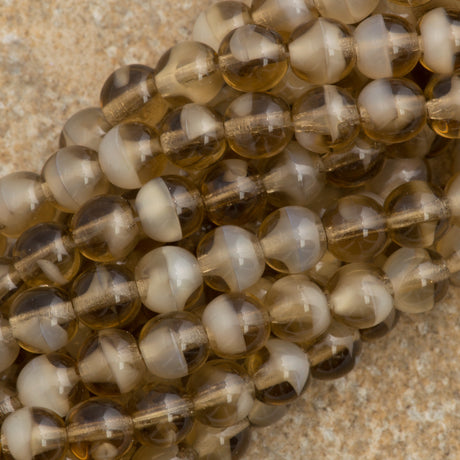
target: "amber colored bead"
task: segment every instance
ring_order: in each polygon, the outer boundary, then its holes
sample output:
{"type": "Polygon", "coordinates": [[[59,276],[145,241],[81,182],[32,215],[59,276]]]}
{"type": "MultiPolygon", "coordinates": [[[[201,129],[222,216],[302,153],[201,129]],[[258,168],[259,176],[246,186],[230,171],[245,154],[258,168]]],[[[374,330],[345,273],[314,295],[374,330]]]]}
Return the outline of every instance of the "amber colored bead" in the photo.
{"type": "Polygon", "coordinates": [[[319,87],[315,87],[306,92],[301,98],[297,100],[292,109],[292,117],[296,138],[300,145],[307,149],[317,153],[326,153],[331,150],[338,150],[346,148],[358,135],[360,128],[359,116],[354,99],[347,91],[337,86],[327,85],[319,87]]]}
{"type": "Polygon", "coordinates": [[[213,360],[207,362],[199,371],[190,376],[187,385],[187,389],[193,401],[196,419],[206,425],[217,427],[225,427],[233,425],[244,419],[250,412],[254,399],[254,384],[243,368],[234,361],[226,360],[213,360]]]}
{"type": "Polygon", "coordinates": [[[392,191],[386,199],[384,207],[387,215],[387,223],[390,237],[399,245],[405,247],[430,247],[440,236],[446,228],[449,213],[446,202],[441,197],[439,192],[427,182],[413,181],[401,185],[392,191]]]}
{"type": "Polygon", "coordinates": [[[223,40],[219,48],[219,67],[227,84],[240,91],[255,92],[265,92],[277,85],[287,71],[288,63],[288,53],[281,36],[276,32],[256,24],[247,24],[232,31],[223,40]]]}
{"type": "Polygon", "coordinates": [[[67,230],[63,225],[49,222],[36,225],[25,231],[17,240],[13,250],[13,256],[16,260],[14,266],[24,281],[29,285],[34,286],[42,284],[49,284],[59,286],[65,285],[75,277],[79,270],[80,266],[80,255],[75,246],[67,230]]]}
{"type": "Polygon", "coordinates": [[[133,442],[133,428],[131,419],[119,403],[106,398],[91,398],[74,407],[67,416],[67,430],[69,445],[74,455],[79,459],[120,458],[130,449],[133,442]]]}
{"type": "Polygon", "coordinates": [[[174,164],[182,168],[194,170],[204,169],[218,161],[224,152],[226,147],[223,123],[221,117],[205,106],[194,104],[187,104],[170,112],[162,122],[160,139],[163,150],[167,158],[174,164]]]}
{"type": "MultiPolygon", "coordinates": [[[[332,18],[348,24],[358,23],[374,11],[380,0],[342,0],[338,1],[334,0],[313,0],[313,4],[320,14],[322,16],[332,18]]],[[[307,0],[308,3],[311,0],[307,0]]]]}
{"type": "Polygon", "coordinates": [[[403,142],[415,137],[422,129],[426,122],[426,103],[421,89],[414,83],[407,79],[385,78],[372,81],[362,90],[358,98],[358,107],[361,119],[361,124],[364,131],[370,138],[387,143],[403,142]]]}
{"type": "Polygon", "coordinates": [[[207,213],[207,217],[217,225],[233,224],[240,225],[257,218],[265,208],[266,194],[256,169],[246,161],[238,159],[228,159],[220,162],[208,170],[201,182],[201,192],[207,213]]]}
{"type": "Polygon", "coordinates": [[[203,43],[189,41],[185,41],[175,45],[164,54],[159,60],[156,68],[155,83],[161,96],[173,104],[182,104],[185,100],[201,104],[207,104],[218,94],[224,83],[218,65],[217,56],[213,49],[203,43]]]}
{"type": "Polygon", "coordinates": [[[92,329],[103,329],[113,327],[121,327],[129,323],[138,313],[140,306],[140,300],[133,274],[125,267],[118,265],[96,265],[84,271],[73,281],[71,293],[72,303],[79,320],[92,329]]]}
{"type": "Polygon", "coordinates": [[[115,125],[124,120],[137,121],[148,121],[149,125],[153,126],[157,124],[165,114],[167,109],[167,105],[159,95],[155,85],[154,76],[155,73],[153,69],[144,65],[135,64],[120,67],[116,70],[108,77],[103,86],[100,95],[100,100],[104,116],[111,125],[115,125]]]}
{"type": "Polygon", "coordinates": [[[127,256],[136,245],[139,237],[139,228],[129,202],[121,197],[113,195],[102,195],[94,198],[85,203],[73,216],[70,228],[73,239],[77,247],[83,255],[89,259],[100,262],[108,262],[122,259],[127,256]]]}
{"type": "Polygon", "coordinates": [[[338,259],[348,262],[368,261],[383,250],[387,241],[386,220],[382,206],[374,199],[365,195],[349,195],[341,198],[332,206],[327,209],[322,218],[326,232],[328,244],[328,250],[334,254],[338,259]]]}
{"type": "Polygon", "coordinates": [[[289,106],[283,100],[267,94],[259,93],[248,93],[236,98],[229,106],[225,114],[224,128],[228,143],[233,150],[240,155],[252,159],[267,158],[273,156],[283,150],[289,142],[293,133],[289,106]]]}

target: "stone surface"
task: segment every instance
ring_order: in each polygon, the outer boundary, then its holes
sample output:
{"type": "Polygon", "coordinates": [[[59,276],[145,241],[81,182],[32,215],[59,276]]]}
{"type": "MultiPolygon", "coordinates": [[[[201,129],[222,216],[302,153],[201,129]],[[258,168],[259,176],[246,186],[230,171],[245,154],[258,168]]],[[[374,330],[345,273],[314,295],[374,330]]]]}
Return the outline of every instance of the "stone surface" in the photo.
{"type": "MultiPolygon", "coordinates": [[[[460,370],[456,364],[460,340],[459,291],[451,288],[448,297],[430,313],[412,317],[405,316],[391,334],[378,342],[364,345],[362,358],[353,373],[332,383],[314,382],[301,400],[292,407],[287,417],[272,427],[254,432],[252,445],[244,459],[290,460],[315,459],[347,460],[360,459],[384,459],[431,460],[460,458],[460,370]]],[[[90,0],[0,0],[0,174],[21,169],[39,171],[45,159],[56,149],[61,126],[70,115],[81,108],[98,104],[99,89],[107,76],[119,65],[138,62],[153,66],[163,52],[174,43],[189,37],[193,19],[212,1],[208,0],[90,0]]]]}

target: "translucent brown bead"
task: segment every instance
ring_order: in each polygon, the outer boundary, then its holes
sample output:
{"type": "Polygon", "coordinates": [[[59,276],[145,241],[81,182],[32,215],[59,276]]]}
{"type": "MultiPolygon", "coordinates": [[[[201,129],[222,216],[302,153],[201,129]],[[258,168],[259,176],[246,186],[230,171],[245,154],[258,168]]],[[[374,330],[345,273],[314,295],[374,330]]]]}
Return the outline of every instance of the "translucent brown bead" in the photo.
{"type": "Polygon", "coordinates": [[[342,0],[338,2],[334,0],[313,0],[313,4],[321,15],[322,16],[332,18],[340,21],[346,24],[353,24],[359,22],[374,11],[380,1],[376,0],[342,0]]]}
{"type": "Polygon", "coordinates": [[[289,107],[283,100],[267,94],[257,93],[249,93],[236,98],[229,106],[225,114],[224,128],[228,143],[233,150],[240,155],[251,159],[268,158],[280,152],[289,142],[293,133],[289,107]]]}
{"type": "Polygon", "coordinates": [[[247,24],[232,31],[223,40],[219,48],[219,67],[227,84],[240,91],[264,92],[274,87],[283,77],[287,70],[288,64],[288,53],[281,36],[276,32],[256,24],[247,24]]]}

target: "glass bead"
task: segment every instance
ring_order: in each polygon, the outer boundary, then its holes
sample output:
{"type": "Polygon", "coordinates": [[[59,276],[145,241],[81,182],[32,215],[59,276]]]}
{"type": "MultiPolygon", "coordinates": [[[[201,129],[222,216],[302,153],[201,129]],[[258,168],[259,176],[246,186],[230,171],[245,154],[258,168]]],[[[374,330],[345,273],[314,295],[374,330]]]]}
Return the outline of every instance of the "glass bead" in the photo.
{"type": "Polygon", "coordinates": [[[275,155],[284,149],[291,139],[293,132],[291,125],[291,118],[289,106],[283,100],[267,94],[259,93],[248,93],[240,96],[233,101],[226,110],[224,126],[228,143],[235,152],[244,157],[252,159],[268,158],[275,155]]]}
{"type": "Polygon", "coordinates": [[[42,284],[61,286],[65,285],[76,276],[80,267],[80,256],[66,228],[61,224],[50,222],[35,225],[24,232],[18,239],[13,249],[13,256],[16,260],[14,266],[24,281],[29,285],[34,286],[42,284]]]}
{"type": "Polygon", "coordinates": [[[82,254],[89,259],[99,262],[109,262],[124,259],[137,244],[140,231],[133,210],[128,201],[119,196],[111,195],[102,195],[88,201],[75,213],[71,221],[70,229],[74,242],[82,254]]]}
{"type": "Polygon", "coordinates": [[[281,36],[276,32],[256,24],[247,24],[234,30],[227,35],[220,45],[218,62],[225,82],[239,91],[251,92],[264,92],[276,86],[286,73],[288,65],[288,53],[281,36]]]}
{"type": "Polygon", "coordinates": [[[142,123],[125,122],[112,128],[103,138],[99,148],[99,161],[101,169],[112,184],[125,189],[138,189],[149,180],[160,175],[165,167],[166,159],[163,155],[158,136],[153,129],[142,123]]]}
{"type": "Polygon", "coordinates": [[[216,228],[206,234],[201,240],[197,248],[197,257],[205,282],[213,289],[220,291],[227,291],[240,292],[257,282],[261,277],[265,268],[265,262],[263,252],[258,240],[255,235],[239,227],[227,225],[216,228]]]}
{"type": "Polygon", "coordinates": [[[110,185],[103,173],[99,164],[97,152],[88,148],[77,145],[72,145],[60,149],[52,155],[46,162],[42,169],[43,189],[50,201],[61,211],[74,213],[87,201],[97,195],[108,193],[110,185]]]}
{"type": "Polygon", "coordinates": [[[305,149],[296,142],[292,140],[280,154],[269,160],[265,166],[262,179],[264,187],[268,195],[268,200],[273,206],[280,207],[291,205],[297,205],[304,206],[314,201],[320,194],[324,186],[324,176],[321,171],[321,161],[317,155],[305,149]]]}
{"type": "Polygon", "coordinates": [[[12,329],[8,320],[0,314],[0,372],[2,372],[9,368],[15,361],[19,353],[19,347],[17,342],[14,336],[13,337],[12,329]]]}
{"type": "Polygon", "coordinates": [[[246,418],[252,407],[254,400],[254,384],[244,369],[234,361],[226,360],[210,360],[198,372],[191,375],[187,384],[187,390],[193,400],[196,419],[203,424],[215,427],[227,427],[235,424],[246,418]]]}
{"type": "Polygon", "coordinates": [[[106,120],[100,107],[89,107],[81,110],[72,115],[64,124],[59,140],[59,147],[62,148],[75,145],[82,146],[94,151],[98,151],[99,145],[103,137],[109,130],[111,126],[106,120]]]}
{"type": "Polygon", "coordinates": [[[208,336],[212,351],[219,357],[231,359],[240,359],[262,348],[268,339],[270,332],[270,319],[267,311],[257,299],[241,294],[223,294],[212,300],[205,308],[202,314],[202,322],[208,336]]]}
{"type": "Polygon", "coordinates": [[[297,27],[316,18],[316,11],[308,6],[306,0],[252,0],[251,11],[252,17],[255,23],[276,31],[286,40],[297,27]]]}
{"type": "Polygon", "coordinates": [[[65,293],[57,288],[45,287],[30,288],[20,293],[14,300],[10,309],[10,323],[13,335],[22,348],[33,353],[47,353],[59,350],[69,342],[77,330],[77,321],[70,301],[65,293]]]}
{"type": "Polygon", "coordinates": [[[158,448],[165,448],[181,442],[190,431],[193,425],[192,408],[192,402],[183,397],[180,390],[172,385],[160,384],[152,384],[139,390],[134,396],[134,398],[130,405],[130,413],[133,420],[135,438],[144,445],[152,445],[158,448]]]}
{"type": "Polygon", "coordinates": [[[151,374],[162,379],[177,379],[188,375],[194,372],[204,364],[208,356],[209,347],[208,338],[205,330],[198,317],[188,312],[175,312],[157,316],[146,323],[139,336],[139,348],[145,363],[151,374]]]}
{"type": "Polygon", "coordinates": [[[199,104],[207,104],[218,94],[224,83],[218,65],[217,56],[213,49],[203,43],[189,41],[185,41],[175,45],[164,54],[159,60],[156,68],[155,83],[161,96],[173,104],[180,104],[187,100],[199,104]]]}
{"type": "Polygon", "coordinates": [[[102,88],[100,95],[100,100],[103,113],[107,121],[113,126],[123,121],[148,121],[149,126],[155,126],[163,117],[167,110],[167,105],[159,94],[155,84],[155,71],[151,68],[144,65],[136,64],[132,64],[123,66],[114,71],[107,79],[102,88]]]}
{"type": "Polygon", "coordinates": [[[394,291],[394,301],[395,307],[400,311],[408,313],[420,313],[428,311],[432,309],[437,301],[441,300],[447,292],[449,275],[444,259],[437,253],[425,249],[417,248],[400,248],[389,257],[383,266],[383,269],[390,280],[394,291]]]}
{"type": "Polygon", "coordinates": [[[248,420],[250,421],[251,425],[258,427],[266,427],[273,424],[277,422],[281,419],[287,414],[288,410],[288,406],[282,405],[277,406],[266,404],[258,400],[256,400],[251,411],[248,416],[248,420]]]}
{"type": "Polygon", "coordinates": [[[131,460],[198,460],[198,455],[194,449],[188,448],[184,448],[176,446],[172,446],[165,449],[159,449],[155,446],[142,446],[137,450],[131,460]]]}
{"type": "Polygon", "coordinates": [[[381,338],[388,334],[394,328],[398,322],[400,315],[399,311],[393,308],[386,318],[382,321],[376,325],[369,328],[360,329],[360,336],[362,341],[368,342],[376,340],[381,338]]]}
{"type": "Polygon", "coordinates": [[[134,337],[127,331],[116,329],[105,329],[90,335],[80,348],[77,359],[78,371],[83,382],[89,391],[97,395],[117,395],[127,393],[136,388],[143,381],[145,373],[145,367],[134,337]]]}
{"type": "Polygon", "coordinates": [[[316,264],[316,265],[307,271],[306,274],[309,278],[320,286],[324,288],[329,281],[342,264],[342,262],[334,256],[331,252],[326,250],[322,257],[316,264]]]}
{"type": "Polygon", "coordinates": [[[424,14],[419,23],[420,36],[423,53],[420,61],[427,69],[434,73],[443,74],[451,74],[456,70],[460,68],[460,12],[439,7],[434,9],[424,14]]]}
{"type": "Polygon", "coordinates": [[[321,154],[326,153],[333,149],[338,150],[346,148],[358,136],[360,128],[359,116],[354,99],[347,91],[337,86],[328,85],[315,87],[305,93],[301,98],[297,100],[292,109],[292,116],[296,139],[299,144],[310,151],[321,154]]]}
{"type": "Polygon", "coordinates": [[[336,203],[327,209],[322,218],[327,237],[328,250],[341,260],[347,262],[355,262],[368,261],[383,250],[387,242],[386,219],[381,204],[369,196],[355,194],[357,195],[348,195],[338,199],[336,203]]]}
{"type": "Polygon", "coordinates": [[[251,220],[255,220],[264,210],[266,202],[266,194],[263,186],[259,179],[258,171],[245,160],[237,159],[225,159],[207,170],[200,187],[208,218],[217,225],[224,225],[229,224],[242,225],[251,220]]]}
{"type": "Polygon", "coordinates": [[[402,17],[391,15],[376,14],[362,21],[354,31],[354,37],[357,54],[357,67],[363,74],[372,79],[396,77],[401,77],[408,74],[416,65],[420,56],[420,49],[418,36],[414,27],[402,17]]]}
{"type": "Polygon", "coordinates": [[[389,230],[389,234],[393,241],[404,247],[429,247],[437,241],[446,228],[449,212],[445,201],[437,190],[427,182],[413,181],[401,185],[391,192],[386,199],[384,207],[387,215],[387,223],[389,230]]]}
{"type": "Polygon", "coordinates": [[[370,138],[387,143],[404,142],[416,136],[423,128],[426,122],[426,103],[422,92],[416,84],[406,79],[386,78],[372,81],[362,90],[358,98],[358,108],[361,119],[361,125],[364,131],[370,138]]]}
{"type": "Polygon", "coordinates": [[[460,286],[460,272],[455,268],[460,266],[460,251],[458,243],[460,240],[460,226],[458,220],[454,219],[447,230],[437,242],[435,248],[438,253],[443,257],[446,262],[450,272],[449,282],[456,286],[460,286]],[[454,269],[450,270],[453,265],[454,269]]]}
{"type": "Polygon", "coordinates": [[[67,445],[66,436],[66,428],[63,420],[54,413],[48,410],[41,408],[36,408],[24,407],[10,414],[4,421],[1,427],[1,443],[4,460],[62,460],[67,445]]]}
{"type": "Polygon", "coordinates": [[[193,254],[183,248],[171,246],[164,246],[155,249],[144,255],[136,265],[135,277],[141,300],[144,305],[151,310],[158,313],[166,313],[183,310],[195,302],[202,293],[203,281],[198,261],[193,254]]]}
{"type": "Polygon", "coordinates": [[[270,94],[271,94],[282,99],[289,104],[292,105],[307,91],[311,89],[314,85],[305,81],[297,76],[294,72],[290,66],[289,66],[285,74],[278,84],[270,90],[270,94]]]}
{"type": "Polygon", "coordinates": [[[334,320],[327,331],[320,340],[307,350],[308,355],[311,363],[311,376],[320,380],[327,380],[339,378],[347,374],[353,369],[362,348],[359,331],[334,320]]]}
{"type": "Polygon", "coordinates": [[[370,328],[385,320],[393,308],[393,301],[391,285],[381,270],[369,264],[359,263],[351,263],[340,268],[327,285],[327,289],[329,296],[329,304],[332,313],[337,320],[355,328],[370,328]]]}
{"type": "Polygon", "coordinates": [[[278,339],[273,338],[268,341],[263,349],[247,358],[246,363],[249,375],[252,377],[256,390],[256,396],[258,400],[264,403],[272,405],[283,405],[295,401],[305,390],[309,381],[310,369],[310,364],[307,356],[300,347],[293,343],[278,339]]]}
{"type": "Polygon", "coordinates": [[[61,417],[65,417],[68,412],[72,407],[88,397],[88,393],[84,387],[76,370],[76,364],[74,360],[68,356],[62,353],[49,353],[51,354],[37,356],[27,363],[22,369],[18,376],[16,386],[19,399],[24,406],[35,407],[41,407],[55,412],[61,417]]]}
{"type": "Polygon", "coordinates": [[[318,216],[307,208],[296,206],[288,206],[276,210],[266,217],[260,226],[258,236],[268,265],[278,271],[285,273],[300,273],[314,266],[321,258],[326,248],[326,233],[318,216]]]}
{"type": "Polygon", "coordinates": [[[436,133],[426,124],[421,131],[416,136],[409,140],[404,142],[386,145],[386,153],[387,157],[392,158],[408,159],[417,158],[423,159],[429,154],[434,143],[437,138],[436,133]]]}
{"type": "Polygon", "coordinates": [[[39,175],[31,172],[15,172],[0,178],[0,232],[4,235],[10,237],[17,237],[24,231],[37,223],[52,220],[55,213],[54,209],[48,202],[42,187],[43,183],[39,175]]]}
{"type": "Polygon", "coordinates": [[[96,460],[119,459],[130,449],[133,443],[133,428],[131,419],[120,404],[107,398],[91,398],[73,407],[67,417],[67,429],[69,445],[74,455],[79,459],[92,459],[96,460]]]}
{"type": "Polygon", "coordinates": [[[374,11],[379,3],[379,0],[342,0],[338,1],[334,0],[313,0],[314,5],[322,16],[331,18],[342,21],[346,24],[353,24],[361,21],[374,11]]]}
{"type": "Polygon", "coordinates": [[[121,327],[131,322],[138,313],[141,303],[134,276],[129,269],[120,265],[94,265],[83,272],[73,281],[71,292],[72,303],[79,320],[84,324],[93,329],[102,329],[114,327],[121,327]]]}
{"type": "Polygon", "coordinates": [[[290,275],[277,280],[268,291],[264,301],[270,315],[272,333],[281,339],[293,342],[310,343],[326,331],[330,324],[331,318],[327,298],[321,289],[304,275],[290,275]]]}
{"type": "MultiPolygon", "coordinates": [[[[460,116],[458,106],[456,102],[460,96],[460,71],[451,76],[437,76],[433,78],[426,87],[425,92],[427,99],[428,119],[433,130],[440,136],[451,139],[460,139],[460,116]]],[[[460,33],[460,15],[459,17],[459,35],[460,33]]]]}
{"type": "Polygon", "coordinates": [[[222,1],[211,6],[200,13],[194,25],[192,32],[192,40],[206,44],[217,52],[222,41],[229,32],[244,25],[252,22],[251,15],[249,9],[245,4],[238,1],[222,1]]]}
{"type": "Polygon", "coordinates": [[[162,122],[160,140],[162,148],[167,158],[174,164],[184,169],[197,170],[205,169],[219,160],[226,148],[226,144],[223,124],[220,116],[207,107],[196,104],[187,104],[170,112],[162,122]]]}
{"type": "Polygon", "coordinates": [[[264,306],[265,304],[264,300],[268,291],[271,287],[273,285],[274,279],[268,277],[263,277],[253,285],[243,291],[243,294],[254,297],[260,301],[264,306]]]}
{"type": "Polygon", "coordinates": [[[354,66],[356,58],[352,36],[347,26],[332,19],[323,17],[311,21],[297,28],[291,36],[288,45],[291,66],[294,72],[301,78],[313,84],[322,85],[336,83],[345,77],[354,66]]]}

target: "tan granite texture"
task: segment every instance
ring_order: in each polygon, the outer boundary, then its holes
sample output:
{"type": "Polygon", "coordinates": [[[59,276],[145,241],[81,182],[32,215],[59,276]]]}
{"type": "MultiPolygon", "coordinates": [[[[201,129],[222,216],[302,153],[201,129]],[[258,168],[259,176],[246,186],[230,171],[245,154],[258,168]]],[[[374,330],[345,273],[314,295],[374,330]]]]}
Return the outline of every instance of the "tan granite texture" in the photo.
{"type": "MultiPolygon", "coordinates": [[[[460,368],[458,364],[460,339],[459,290],[451,288],[446,299],[430,313],[412,317],[405,316],[389,336],[373,344],[365,344],[362,357],[355,371],[346,377],[330,383],[313,382],[305,396],[292,407],[287,417],[272,427],[254,432],[252,444],[244,459],[291,460],[405,459],[415,460],[460,459],[460,368]]],[[[163,52],[174,43],[188,38],[193,21],[199,11],[214,2],[205,0],[0,0],[0,174],[21,169],[39,171],[44,161],[57,147],[59,132],[66,118],[79,109],[97,104],[99,90],[106,77],[117,67],[123,64],[138,62],[153,66],[163,52]]]]}

